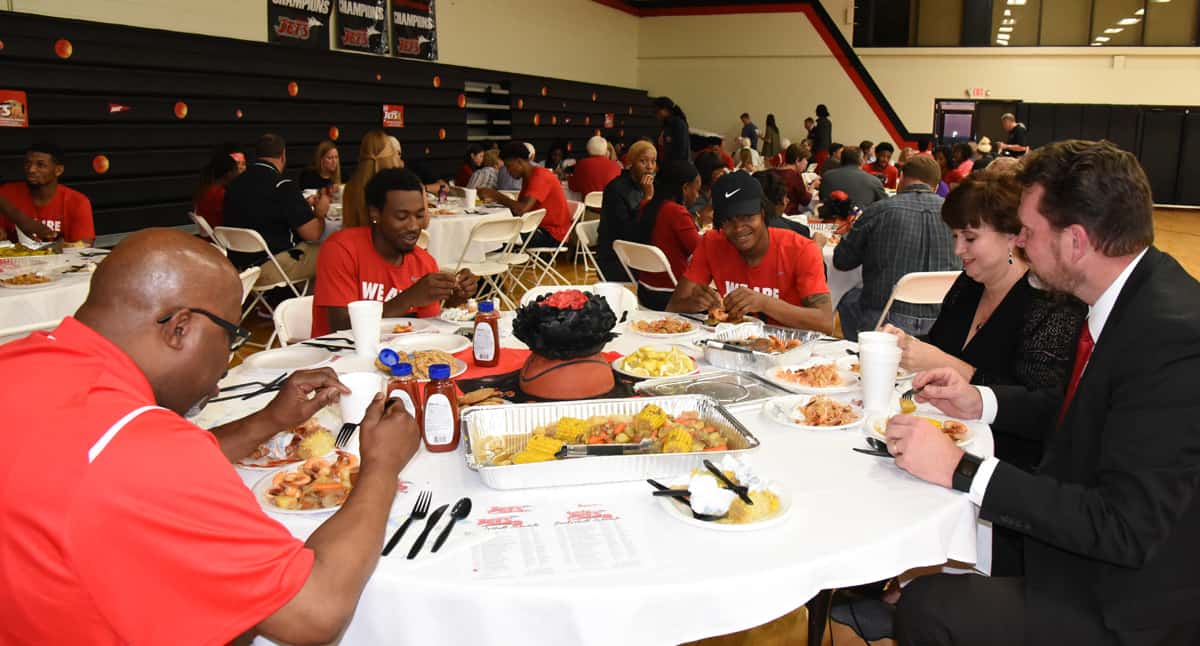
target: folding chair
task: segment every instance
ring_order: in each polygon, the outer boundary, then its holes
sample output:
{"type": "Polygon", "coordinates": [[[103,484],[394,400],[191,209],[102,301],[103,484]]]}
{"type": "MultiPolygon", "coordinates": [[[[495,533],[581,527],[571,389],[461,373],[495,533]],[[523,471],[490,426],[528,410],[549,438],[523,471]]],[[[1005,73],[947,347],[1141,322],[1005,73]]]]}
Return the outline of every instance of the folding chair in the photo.
{"type": "Polygon", "coordinates": [[[584,203],[587,208],[599,212],[602,207],[603,192],[599,191],[594,191],[586,194],[584,198],[584,203]]]}
{"type": "Polygon", "coordinates": [[[202,217],[194,211],[189,211],[188,215],[190,219],[196,226],[200,235],[207,238],[219,247],[223,247],[216,239],[213,228],[206,219],[202,217]]]}
{"type": "Polygon", "coordinates": [[[515,304],[505,292],[501,283],[497,278],[509,271],[509,264],[487,260],[475,263],[464,261],[473,244],[499,244],[505,245],[505,253],[509,253],[522,227],[522,220],[517,218],[507,218],[494,220],[485,220],[474,225],[454,269],[455,274],[464,267],[483,280],[484,285],[489,288],[509,307],[515,309],[515,304]]]}
{"type": "Polygon", "coordinates": [[[577,247],[575,264],[579,265],[579,257],[582,256],[583,262],[583,268],[585,275],[589,272],[594,271],[602,282],[607,280],[599,267],[591,248],[598,242],[598,236],[599,220],[579,222],[576,227],[577,247]]]}
{"type": "Polygon", "coordinates": [[[503,252],[487,254],[485,259],[489,262],[497,262],[506,264],[509,268],[504,277],[500,279],[502,284],[507,279],[512,281],[514,288],[519,285],[523,290],[527,288],[520,279],[531,264],[531,257],[525,250],[529,243],[529,237],[539,226],[546,213],[545,209],[536,209],[526,213],[520,217],[522,223],[519,234],[525,237],[516,253],[510,249],[503,252]],[[512,271],[518,266],[522,268],[518,275],[512,271]]]}
{"type": "Polygon", "coordinates": [[[586,207],[582,202],[567,201],[568,208],[573,210],[571,222],[561,242],[556,247],[525,247],[524,252],[529,254],[535,271],[540,267],[543,271],[533,286],[539,286],[545,282],[547,276],[551,276],[556,284],[565,284],[569,282],[554,266],[559,254],[565,250],[573,232],[581,219],[586,207]]]}
{"type": "Polygon", "coordinates": [[[270,347],[277,338],[282,348],[290,344],[310,339],[312,335],[312,326],[313,296],[302,296],[304,297],[286,299],[277,306],[273,314],[275,329],[266,347],[270,347]]]}
{"type": "Polygon", "coordinates": [[[422,228],[417,242],[417,246],[423,249],[428,249],[430,238],[428,231],[422,228]]]}
{"type": "Polygon", "coordinates": [[[876,326],[878,328],[884,324],[893,302],[897,301],[914,304],[941,304],[949,290],[961,272],[957,271],[942,271],[938,272],[915,272],[904,275],[896,284],[876,326]]]}
{"type": "Polygon", "coordinates": [[[269,260],[283,278],[281,281],[264,285],[255,285],[251,288],[255,298],[243,312],[242,317],[243,322],[258,303],[262,303],[273,315],[273,309],[263,296],[266,292],[279,287],[288,286],[297,298],[306,294],[308,286],[308,279],[303,280],[303,290],[298,290],[293,280],[286,274],[262,237],[258,232],[251,229],[221,226],[213,229],[214,240],[229,251],[244,253],[266,253],[269,260]]]}
{"type": "Polygon", "coordinates": [[[622,240],[616,240],[613,244],[614,251],[625,270],[631,281],[636,283],[648,290],[658,292],[673,292],[674,288],[678,283],[676,278],[664,253],[658,247],[622,240]],[[637,280],[632,270],[650,273],[666,273],[672,285],[672,289],[651,286],[637,280]]]}

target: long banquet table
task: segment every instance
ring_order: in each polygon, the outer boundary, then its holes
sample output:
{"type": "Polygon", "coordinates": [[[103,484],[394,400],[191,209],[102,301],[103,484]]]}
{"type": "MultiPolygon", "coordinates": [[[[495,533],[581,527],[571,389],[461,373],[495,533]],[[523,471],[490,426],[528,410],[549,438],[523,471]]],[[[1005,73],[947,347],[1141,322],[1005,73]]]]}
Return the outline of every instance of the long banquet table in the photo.
{"type": "MultiPolygon", "coordinates": [[[[964,495],[922,482],[898,469],[892,461],[850,451],[864,442],[857,431],[804,432],[775,423],[761,413],[761,402],[730,409],[763,444],[746,459],[758,473],[778,483],[792,501],[791,511],[779,525],[755,531],[722,531],[671,519],[643,481],[585,486],[511,490],[488,489],[465,465],[462,451],[433,455],[422,448],[401,475],[407,486],[393,504],[389,534],[408,516],[419,490],[432,490],[434,507],[468,496],[475,502],[472,516],[458,527],[441,553],[408,560],[403,557],[422,522],[413,526],[392,556],[382,558],[340,643],[503,644],[675,644],[750,628],[793,611],[823,590],[885,579],[915,567],[976,560],[977,511],[964,495]]],[[[202,415],[211,422],[251,412],[269,401],[267,396],[210,406],[202,415]]],[[[298,538],[306,539],[329,514],[302,516],[270,513],[298,538]]],[[[653,341],[624,330],[606,349],[625,354],[653,341]]],[[[971,451],[989,456],[993,450],[990,429],[977,422],[971,451]]],[[[501,338],[505,347],[524,347],[510,336],[512,313],[504,313],[501,338]]],[[[236,383],[269,374],[236,368],[223,383],[236,383]]],[[[266,472],[238,469],[249,487],[266,472]]],[[[338,357],[332,366],[355,364],[355,359],[338,357]]],[[[433,321],[441,331],[452,332],[456,325],[433,321]]],[[[843,354],[842,345],[832,344],[831,355],[843,354]]]]}
{"type": "MultiPolygon", "coordinates": [[[[23,335],[35,326],[52,327],[65,317],[73,314],[84,301],[90,290],[91,273],[87,270],[62,275],[55,281],[43,286],[16,288],[0,287],[0,331],[24,329],[23,335]]],[[[101,250],[67,248],[61,256],[40,256],[32,258],[44,258],[54,262],[55,266],[77,265],[88,262],[89,258],[80,254],[101,254],[101,250]]],[[[0,269],[7,273],[20,272],[16,264],[0,261],[0,269]]],[[[91,261],[99,259],[94,256],[91,261]]]]}

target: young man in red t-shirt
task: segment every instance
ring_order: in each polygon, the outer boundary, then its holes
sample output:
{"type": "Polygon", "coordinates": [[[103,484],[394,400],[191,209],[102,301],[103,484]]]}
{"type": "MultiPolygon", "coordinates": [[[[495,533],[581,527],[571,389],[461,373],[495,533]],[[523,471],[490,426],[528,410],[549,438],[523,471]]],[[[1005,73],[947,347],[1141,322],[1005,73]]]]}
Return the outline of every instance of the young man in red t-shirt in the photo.
{"type": "Polygon", "coordinates": [[[723,309],[731,320],[750,314],[765,316],[769,324],[832,333],[834,321],[821,250],[811,241],[791,231],[768,228],[763,214],[761,185],[749,174],[736,172],[720,177],[713,186],[714,229],[703,236],[667,307],[668,312],[697,312],[723,309]]]}
{"type": "Polygon", "coordinates": [[[96,270],[86,303],[57,328],[0,346],[0,373],[22,377],[7,380],[0,399],[6,417],[0,435],[9,457],[0,489],[0,607],[4,607],[0,644],[227,644],[251,630],[283,643],[326,643],[336,639],[352,616],[367,579],[376,568],[400,474],[419,446],[419,429],[402,406],[384,412],[382,396],[372,403],[357,431],[362,459],[355,484],[343,504],[303,542],[269,516],[232,466],[278,432],[297,426],[348,392],[331,368],[293,373],[266,407],[242,419],[206,430],[181,417],[213,396],[228,366],[229,352],[250,337],[237,325],[243,292],[235,268],[209,244],[178,230],[147,229],[128,236],[96,270]]]}
{"type": "MultiPolygon", "coordinates": [[[[26,151],[24,164],[25,182],[9,182],[0,187],[0,197],[8,201],[14,207],[61,236],[64,242],[90,245],[96,237],[91,204],[87,197],[77,191],[59,184],[59,178],[64,171],[61,154],[56,147],[46,144],[35,144],[26,151]]],[[[16,239],[16,226],[6,218],[0,218],[0,223],[10,238],[16,239]]]]}
{"type": "Polygon", "coordinates": [[[350,327],[348,303],[360,300],[383,301],[383,317],[417,316],[430,317],[440,314],[442,300],[449,306],[460,305],[476,292],[478,278],[465,268],[456,275],[440,271],[436,260],[417,244],[420,233],[428,221],[424,186],[418,176],[406,169],[387,169],[378,173],[364,188],[370,225],[344,229],[332,235],[324,242],[317,262],[316,285],[313,302],[312,335],[319,336],[350,327]]]}
{"type": "Polygon", "coordinates": [[[510,210],[513,216],[520,217],[530,211],[544,208],[546,212],[538,230],[534,232],[528,244],[529,248],[544,247],[558,247],[570,231],[573,214],[569,210],[564,191],[560,182],[553,172],[543,167],[534,165],[529,158],[531,150],[522,142],[512,141],[501,150],[501,158],[509,174],[515,179],[522,180],[522,187],[517,199],[512,199],[492,188],[479,188],[479,195],[486,199],[502,204],[510,210]]]}
{"type": "Polygon", "coordinates": [[[893,146],[887,142],[881,142],[874,148],[876,158],[874,162],[865,163],[862,167],[863,171],[879,178],[883,183],[885,188],[897,189],[899,172],[897,168],[890,163],[894,150],[893,146]]]}

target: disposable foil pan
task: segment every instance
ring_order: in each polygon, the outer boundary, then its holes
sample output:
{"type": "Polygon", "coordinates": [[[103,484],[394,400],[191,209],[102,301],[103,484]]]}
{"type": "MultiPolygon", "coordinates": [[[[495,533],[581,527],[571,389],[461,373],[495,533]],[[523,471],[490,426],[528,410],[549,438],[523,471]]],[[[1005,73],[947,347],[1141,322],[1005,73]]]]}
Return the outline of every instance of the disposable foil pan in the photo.
{"type": "Polygon", "coordinates": [[[759,373],[769,368],[779,365],[797,363],[803,361],[811,356],[814,342],[822,336],[818,332],[765,325],[759,321],[736,325],[720,331],[708,338],[714,341],[724,342],[771,335],[786,339],[796,339],[801,341],[801,345],[791,350],[779,353],[749,352],[739,352],[711,347],[704,343],[705,339],[700,339],[695,342],[697,346],[703,348],[705,360],[711,365],[721,369],[759,373]]]}
{"type": "Polygon", "coordinates": [[[462,429],[467,467],[479,473],[483,484],[496,489],[507,489],[604,483],[674,475],[700,467],[704,459],[719,460],[724,453],[741,454],[759,447],[759,440],[713,398],[699,395],[626,398],[472,408],[462,415],[462,429]],[[518,451],[524,448],[534,428],[548,425],[563,417],[587,418],[604,415],[634,415],[651,403],[673,416],[688,411],[696,411],[704,421],[714,424],[725,434],[729,450],[682,453],[598,456],[515,465],[492,466],[486,463],[486,449],[500,442],[506,450],[518,451]]]}
{"type": "Polygon", "coordinates": [[[715,370],[687,376],[655,379],[641,382],[634,385],[635,392],[651,396],[661,396],[683,394],[694,394],[711,396],[726,408],[739,407],[773,397],[793,394],[751,373],[726,370],[715,370]]]}

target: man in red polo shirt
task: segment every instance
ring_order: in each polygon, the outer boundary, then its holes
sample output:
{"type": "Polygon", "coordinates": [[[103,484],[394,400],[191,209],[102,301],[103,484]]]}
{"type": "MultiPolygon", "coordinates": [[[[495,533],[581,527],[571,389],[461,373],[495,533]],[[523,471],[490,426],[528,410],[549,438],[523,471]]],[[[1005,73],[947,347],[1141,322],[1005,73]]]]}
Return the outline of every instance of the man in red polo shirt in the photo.
{"type": "Polygon", "coordinates": [[[875,155],[875,161],[862,164],[862,170],[880,179],[886,189],[896,189],[898,184],[899,170],[890,162],[894,152],[893,145],[888,142],[881,142],[874,147],[875,155]]]}
{"type": "Polygon", "coordinates": [[[833,315],[821,251],[812,241],[789,230],[768,228],[763,214],[761,185],[748,173],[735,172],[722,176],[713,184],[714,229],[702,237],[667,307],[667,311],[690,313],[723,309],[731,320],[753,314],[762,315],[770,324],[832,333],[833,315]]]}
{"type": "Polygon", "coordinates": [[[601,136],[592,136],[587,143],[587,151],[589,156],[578,161],[568,183],[569,188],[583,196],[593,192],[602,192],[609,182],[616,178],[622,171],[621,165],[617,162],[608,158],[608,142],[601,136]]]}
{"type": "Polygon", "coordinates": [[[569,210],[564,191],[560,182],[553,172],[543,167],[536,166],[529,160],[529,150],[523,142],[511,141],[501,150],[501,157],[508,172],[513,178],[522,180],[522,187],[517,199],[513,200],[494,189],[486,188],[479,189],[479,194],[486,199],[502,204],[510,210],[514,216],[519,217],[530,211],[544,208],[546,212],[538,230],[533,233],[528,247],[557,247],[567,236],[570,230],[573,214],[569,210]]]}
{"type": "Polygon", "coordinates": [[[477,289],[477,277],[464,268],[457,275],[440,271],[436,260],[417,244],[421,230],[428,224],[424,186],[418,176],[406,169],[387,169],[376,174],[365,188],[369,225],[340,230],[325,241],[317,263],[317,279],[313,302],[312,334],[318,336],[350,328],[348,303],[359,300],[375,300],[384,302],[383,316],[388,317],[414,316],[431,317],[440,314],[442,300],[449,308],[463,304],[477,289]]]}
{"type": "MultiPolygon", "coordinates": [[[[59,177],[65,172],[61,154],[55,146],[39,142],[26,150],[24,163],[25,181],[6,183],[0,187],[0,197],[8,201],[11,205],[60,235],[65,242],[90,245],[96,237],[91,204],[87,197],[77,191],[59,184],[59,177]]],[[[16,239],[16,226],[8,219],[0,218],[0,223],[10,238],[16,239]]]]}
{"type": "Polygon", "coordinates": [[[285,643],[324,643],[336,638],[350,618],[380,552],[399,471],[415,452],[419,439],[415,423],[400,406],[384,413],[382,397],[376,399],[360,427],[361,467],[349,500],[302,544],[266,514],[230,464],[276,433],[302,422],[346,392],[330,368],[292,374],[274,400],[257,413],[207,432],[179,416],[215,395],[231,350],[250,336],[237,325],[242,289],[234,266],[207,243],[176,230],[147,229],[128,237],[96,270],[85,305],[55,329],[0,346],[0,371],[21,378],[8,380],[0,394],[5,419],[0,436],[9,456],[0,490],[0,608],[0,644],[224,644],[251,630],[285,643]]]}

